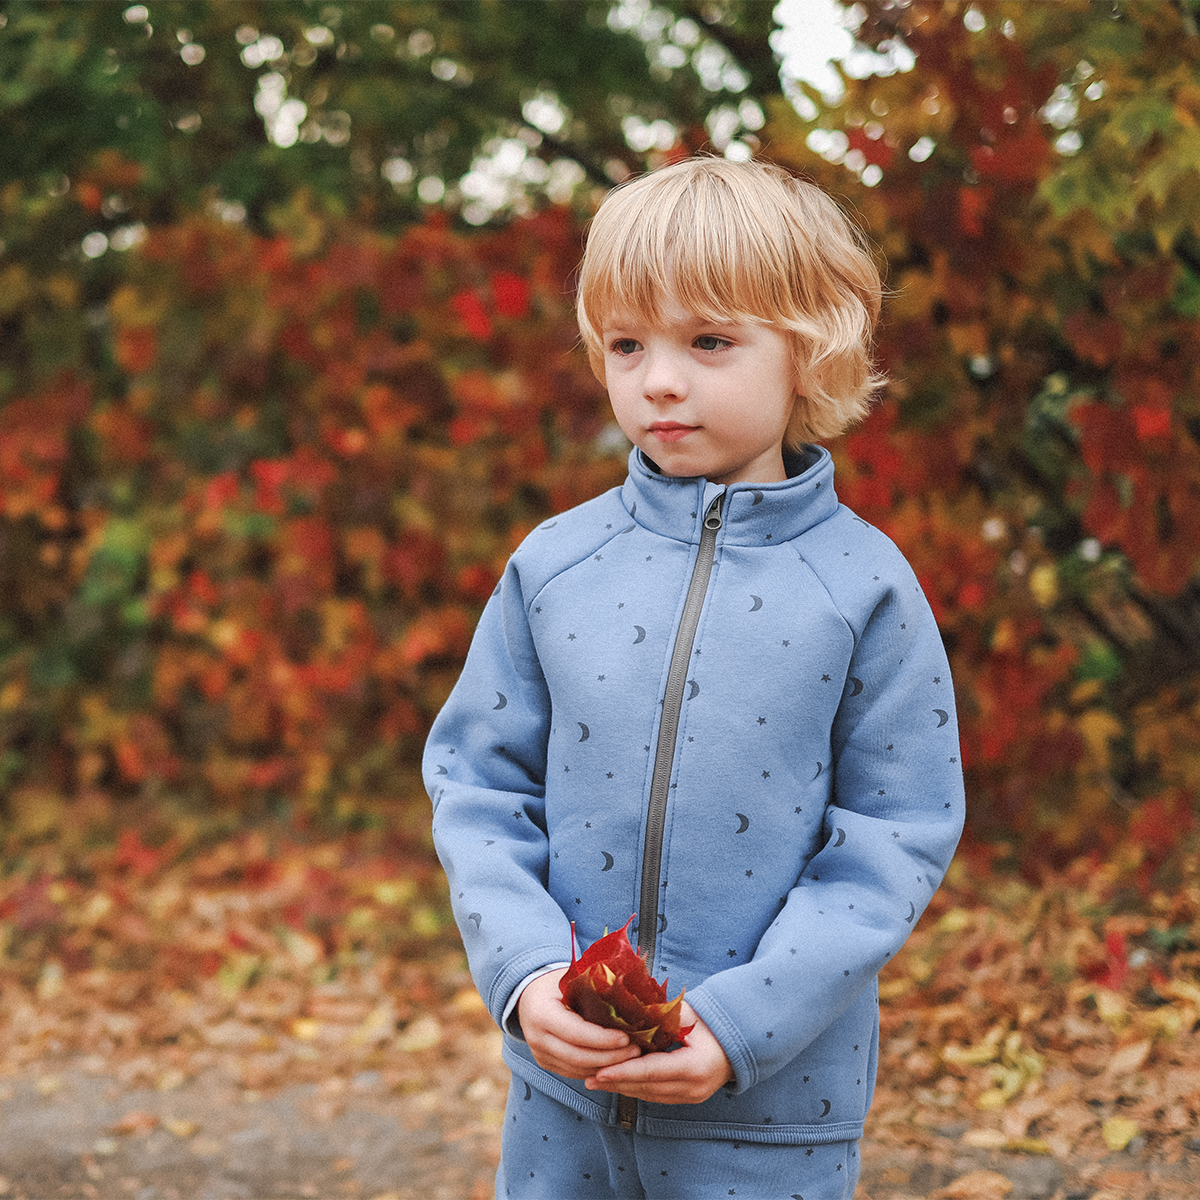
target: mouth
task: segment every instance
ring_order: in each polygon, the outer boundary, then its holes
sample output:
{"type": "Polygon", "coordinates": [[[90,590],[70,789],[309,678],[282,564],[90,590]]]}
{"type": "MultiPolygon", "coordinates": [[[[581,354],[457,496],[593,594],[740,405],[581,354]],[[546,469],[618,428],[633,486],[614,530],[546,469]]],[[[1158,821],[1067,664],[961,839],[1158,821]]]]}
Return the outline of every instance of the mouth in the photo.
{"type": "Polygon", "coordinates": [[[673,442],[681,439],[690,433],[695,431],[700,427],[685,425],[677,422],[668,421],[664,422],[655,422],[648,427],[648,432],[663,442],[673,442]]]}

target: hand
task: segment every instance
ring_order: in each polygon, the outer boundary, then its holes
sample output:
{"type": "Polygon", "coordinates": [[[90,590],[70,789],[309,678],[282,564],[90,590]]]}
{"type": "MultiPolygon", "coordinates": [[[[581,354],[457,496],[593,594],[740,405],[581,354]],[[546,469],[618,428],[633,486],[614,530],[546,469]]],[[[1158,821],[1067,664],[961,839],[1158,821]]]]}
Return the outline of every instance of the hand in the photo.
{"type": "Polygon", "coordinates": [[[605,1090],[648,1101],[671,1104],[695,1104],[706,1100],[734,1076],[732,1067],[720,1044],[685,1001],[681,1009],[681,1024],[695,1023],[683,1046],[671,1052],[646,1054],[638,1059],[602,1068],[586,1079],[585,1084],[590,1090],[605,1090]]]}
{"type": "Polygon", "coordinates": [[[523,1034],[536,1062],[544,1069],[569,1078],[582,1079],[594,1075],[597,1071],[639,1056],[641,1050],[622,1031],[606,1029],[585,1020],[563,1004],[558,984],[567,969],[563,968],[538,977],[526,986],[518,1001],[517,1010],[523,1034]]]}

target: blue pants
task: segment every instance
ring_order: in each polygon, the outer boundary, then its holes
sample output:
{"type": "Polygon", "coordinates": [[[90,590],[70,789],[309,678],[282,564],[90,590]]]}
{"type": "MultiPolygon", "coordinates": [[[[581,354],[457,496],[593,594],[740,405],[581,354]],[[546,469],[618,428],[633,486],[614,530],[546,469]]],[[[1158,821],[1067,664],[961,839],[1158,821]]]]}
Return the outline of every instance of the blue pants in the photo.
{"type": "Polygon", "coordinates": [[[501,1160],[496,1179],[496,1200],[708,1200],[735,1195],[740,1200],[852,1200],[860,1168],[856,1141],[811,1146],[654,1137],[594,1123],[514,1077],[505,1110],[501,1160]]]}

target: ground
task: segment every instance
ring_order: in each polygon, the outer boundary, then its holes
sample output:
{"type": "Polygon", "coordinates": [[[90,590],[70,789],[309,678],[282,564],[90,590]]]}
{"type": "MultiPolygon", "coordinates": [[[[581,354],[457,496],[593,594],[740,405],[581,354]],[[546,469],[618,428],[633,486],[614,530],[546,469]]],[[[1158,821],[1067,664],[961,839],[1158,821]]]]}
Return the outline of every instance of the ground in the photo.
{"type": "MultiPolygon", "coordinates": [[[[361,1197],[365,1200],[481,1200],[491,1195],[507,1081],[496,1030],[471,983],[458,934],[448,919],[444,881],[424,846],[344,832],[189,825],[178,819],[107,834],[45,830],[8,838],[0,884],[0,1196],[32,1200],[216,1200],[361,1197]]],[[[1165,864],[1135,856],[1119,863],[1085,859],[1039,878],[995,868],[983,850],[966,848],[911,937],[881,977],[880,1077],[864,1143],[861,1200],[1193,1200],[1200,1191],[1200,866],[1194,851],[1165,864]]]]}

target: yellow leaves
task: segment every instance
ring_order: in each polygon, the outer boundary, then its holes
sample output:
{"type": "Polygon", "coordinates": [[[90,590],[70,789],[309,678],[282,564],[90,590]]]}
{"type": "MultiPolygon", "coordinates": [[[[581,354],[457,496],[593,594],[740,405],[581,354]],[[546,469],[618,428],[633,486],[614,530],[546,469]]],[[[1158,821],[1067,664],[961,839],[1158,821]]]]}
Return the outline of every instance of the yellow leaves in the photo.
{"type": "Polygon", "coordinates": [[[977,1097],[976,1106],[985,1112],[1001,1109],[1022,1092],[1031,1080],[1039,1078],[1043,1071],[1043,1059],[1034,1051],[1022,1048],[1022,1035],[1018,1030],[1005,1035],[1003,1025],[993,1027],[978,1046],[963,1048],[948,1046],[942,1053],[947,1062],[960,1066],[987,1066],[992,1085],[977,1097]]]}
{"type": "Polygon", "coordinates": [[[1049,608],[1057,602],[1059,591],[1057,573],[1057,569],[1053,563],[1041,563],[1031,571],[1028,578],[1030,591],[1038,605],[1044,608],[1049,608]]]}
{"type": "Polygon", "coordinates": [[[1101,1127],[1101,1133],[1106,1146],[1113,1152],[1119,1152],[1125,1149],[1129,1144],[1140,1132],[1138,1122],[1125,1117],[1115,1116],[1107,1119],[1101,1127]]]}
{"type": "Polygon", "coordinates": [[[1111,764],[1110,741],[1124,733],[1124,726],[1115,716],[1106,710],[1098,707],[1091,707],[1076,718],[1075,724],[1087,747],[1092,761],[1099,770],[1107,772],[1111,764]]]}
{"type": "Polygon", "coordinates": [[[960,907],[956,907],[948,910],[938,921],[937,928],[939,932],[952,934],[962,932],[971,926],[974,918],[972,912],[960,907]]]}

